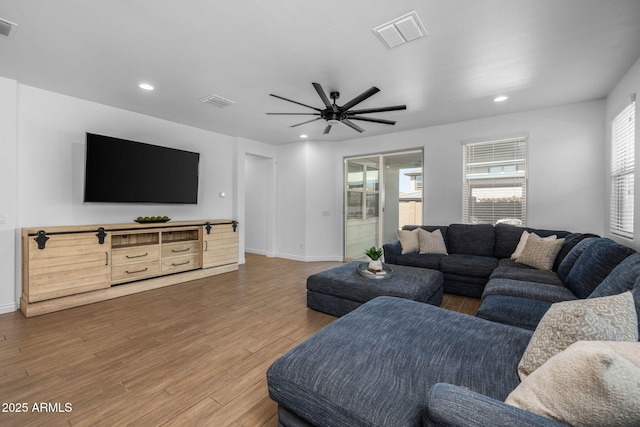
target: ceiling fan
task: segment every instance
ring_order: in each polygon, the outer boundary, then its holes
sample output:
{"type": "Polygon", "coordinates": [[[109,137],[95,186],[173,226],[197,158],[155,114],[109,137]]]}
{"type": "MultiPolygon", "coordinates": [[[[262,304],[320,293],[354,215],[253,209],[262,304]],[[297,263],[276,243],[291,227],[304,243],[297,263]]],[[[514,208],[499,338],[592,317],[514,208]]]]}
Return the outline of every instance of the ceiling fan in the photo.
{"type": "Polygon", "coordinates": [[[314,107],[295,101],[273,94],[271,96],[315,110],[315,113],[266,113],[269,115],[313,115],[319,117],[290,126],[295,127],[316,121],[321,119],[325,120],[327,124],[323,133],[328,135],[332,126],[342,123],[361,133],[365,130],[351,121],[356,120],[393,125],[397,122],[394,121],[360,116],[360,114],[365,114],[401,110],[406,110],[406,105],[400,105],[385,107],[354,110],[350,109],[380,91],[376,86],[372,87],[354,98],[342,106],[337,105],[336,101],[340,96],[339,92],[334,91],[329,94],[332,101],[331,103],[320,83],[312,83],[319,96],[324,104],[324,109],[314,107]]]}

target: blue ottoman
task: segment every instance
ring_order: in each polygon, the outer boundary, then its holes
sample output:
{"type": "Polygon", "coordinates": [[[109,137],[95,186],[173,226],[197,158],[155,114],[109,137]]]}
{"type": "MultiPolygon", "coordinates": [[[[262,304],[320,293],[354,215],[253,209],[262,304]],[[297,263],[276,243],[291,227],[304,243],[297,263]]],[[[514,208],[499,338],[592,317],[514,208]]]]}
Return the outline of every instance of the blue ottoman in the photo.
{"type": "Polygon", "coordinates": [[[353,261],[340,266],[309,276],[307,280],[307,306],[312,309],[338,317],[345,315],[366,302],[380,296],[391,296],[398,297],[439,306],[442,300],[443,292],[442,284],[443,280],[441,272],[435,270],[397,265],[392,265],[393,273],[391,277],[383,279],[371,279],[363,277],[357,272],[357,266],[363,261],[353,261]]]}

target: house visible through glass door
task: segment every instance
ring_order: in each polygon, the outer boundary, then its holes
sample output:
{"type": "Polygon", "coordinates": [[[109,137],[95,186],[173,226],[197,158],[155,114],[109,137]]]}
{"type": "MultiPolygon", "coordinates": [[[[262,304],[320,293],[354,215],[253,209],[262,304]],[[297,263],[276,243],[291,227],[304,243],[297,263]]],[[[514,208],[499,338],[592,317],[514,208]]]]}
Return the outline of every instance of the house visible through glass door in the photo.
{"type": "Polygon", "coordinates": [[[379,154],[361,157],[345,158],[344,243],[344,259],[365,259],[363,251],[373,246],[380,247],[385,243],[397,239],[397,230],[405,224],[422,224],[422,149],[408,152],[379,154]]]}

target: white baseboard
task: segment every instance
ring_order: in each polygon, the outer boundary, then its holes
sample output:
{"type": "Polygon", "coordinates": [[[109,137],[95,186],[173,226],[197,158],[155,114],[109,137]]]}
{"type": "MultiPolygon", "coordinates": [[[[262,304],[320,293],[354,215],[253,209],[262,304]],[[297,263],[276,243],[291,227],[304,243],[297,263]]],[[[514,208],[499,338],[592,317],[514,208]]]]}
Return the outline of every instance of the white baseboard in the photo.
{"type": "Polygon", "coordinates": [[[248,253],[260,255],[267,256],[267,251],[265,250],[259,249],[245,248],[245,252],[248,253]]]}
{"type": "Polygon", "coordinates": [[[16,303],[12,303],[1,305],[0,306],[0,314],[3,314],[13,312],[19,310],[19,302],[14,302],[16,303]]]}
{"type": "Polygon", "coordinates": [[[282,258],[287,259],[304,262],[316,262],[331,261],[335,261],[342,262],[343,261],[342,257],[332,256],[311,256],[309,257],[289,254],[279,253],[273,253],[272,257],[282,258]]]}

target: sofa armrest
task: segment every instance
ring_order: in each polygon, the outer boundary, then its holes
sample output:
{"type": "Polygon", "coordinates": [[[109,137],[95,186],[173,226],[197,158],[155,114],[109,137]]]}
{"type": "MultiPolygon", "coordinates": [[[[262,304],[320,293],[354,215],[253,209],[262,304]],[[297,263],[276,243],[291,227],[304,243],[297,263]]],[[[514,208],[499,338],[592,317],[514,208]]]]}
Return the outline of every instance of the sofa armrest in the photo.
{"type": "Polygon", "coordinates": [[[396,264],[396,257],[402,253],[402,248],[399,240],[397,240],[392,242],[386,243],[383,246],[384,258],[384,262],[390,264],[396,264]]]}
{"type": "Polygon", "coordinates": [[[443,383],[438,383],[431,388],[427,405],[428,410],[425,416],[425,425],[451,426],[482,427],[491,425],[512,426],[566,426],[558,422],[521,409],[481,394],[474,392],[462,387],[443,383]]]}

